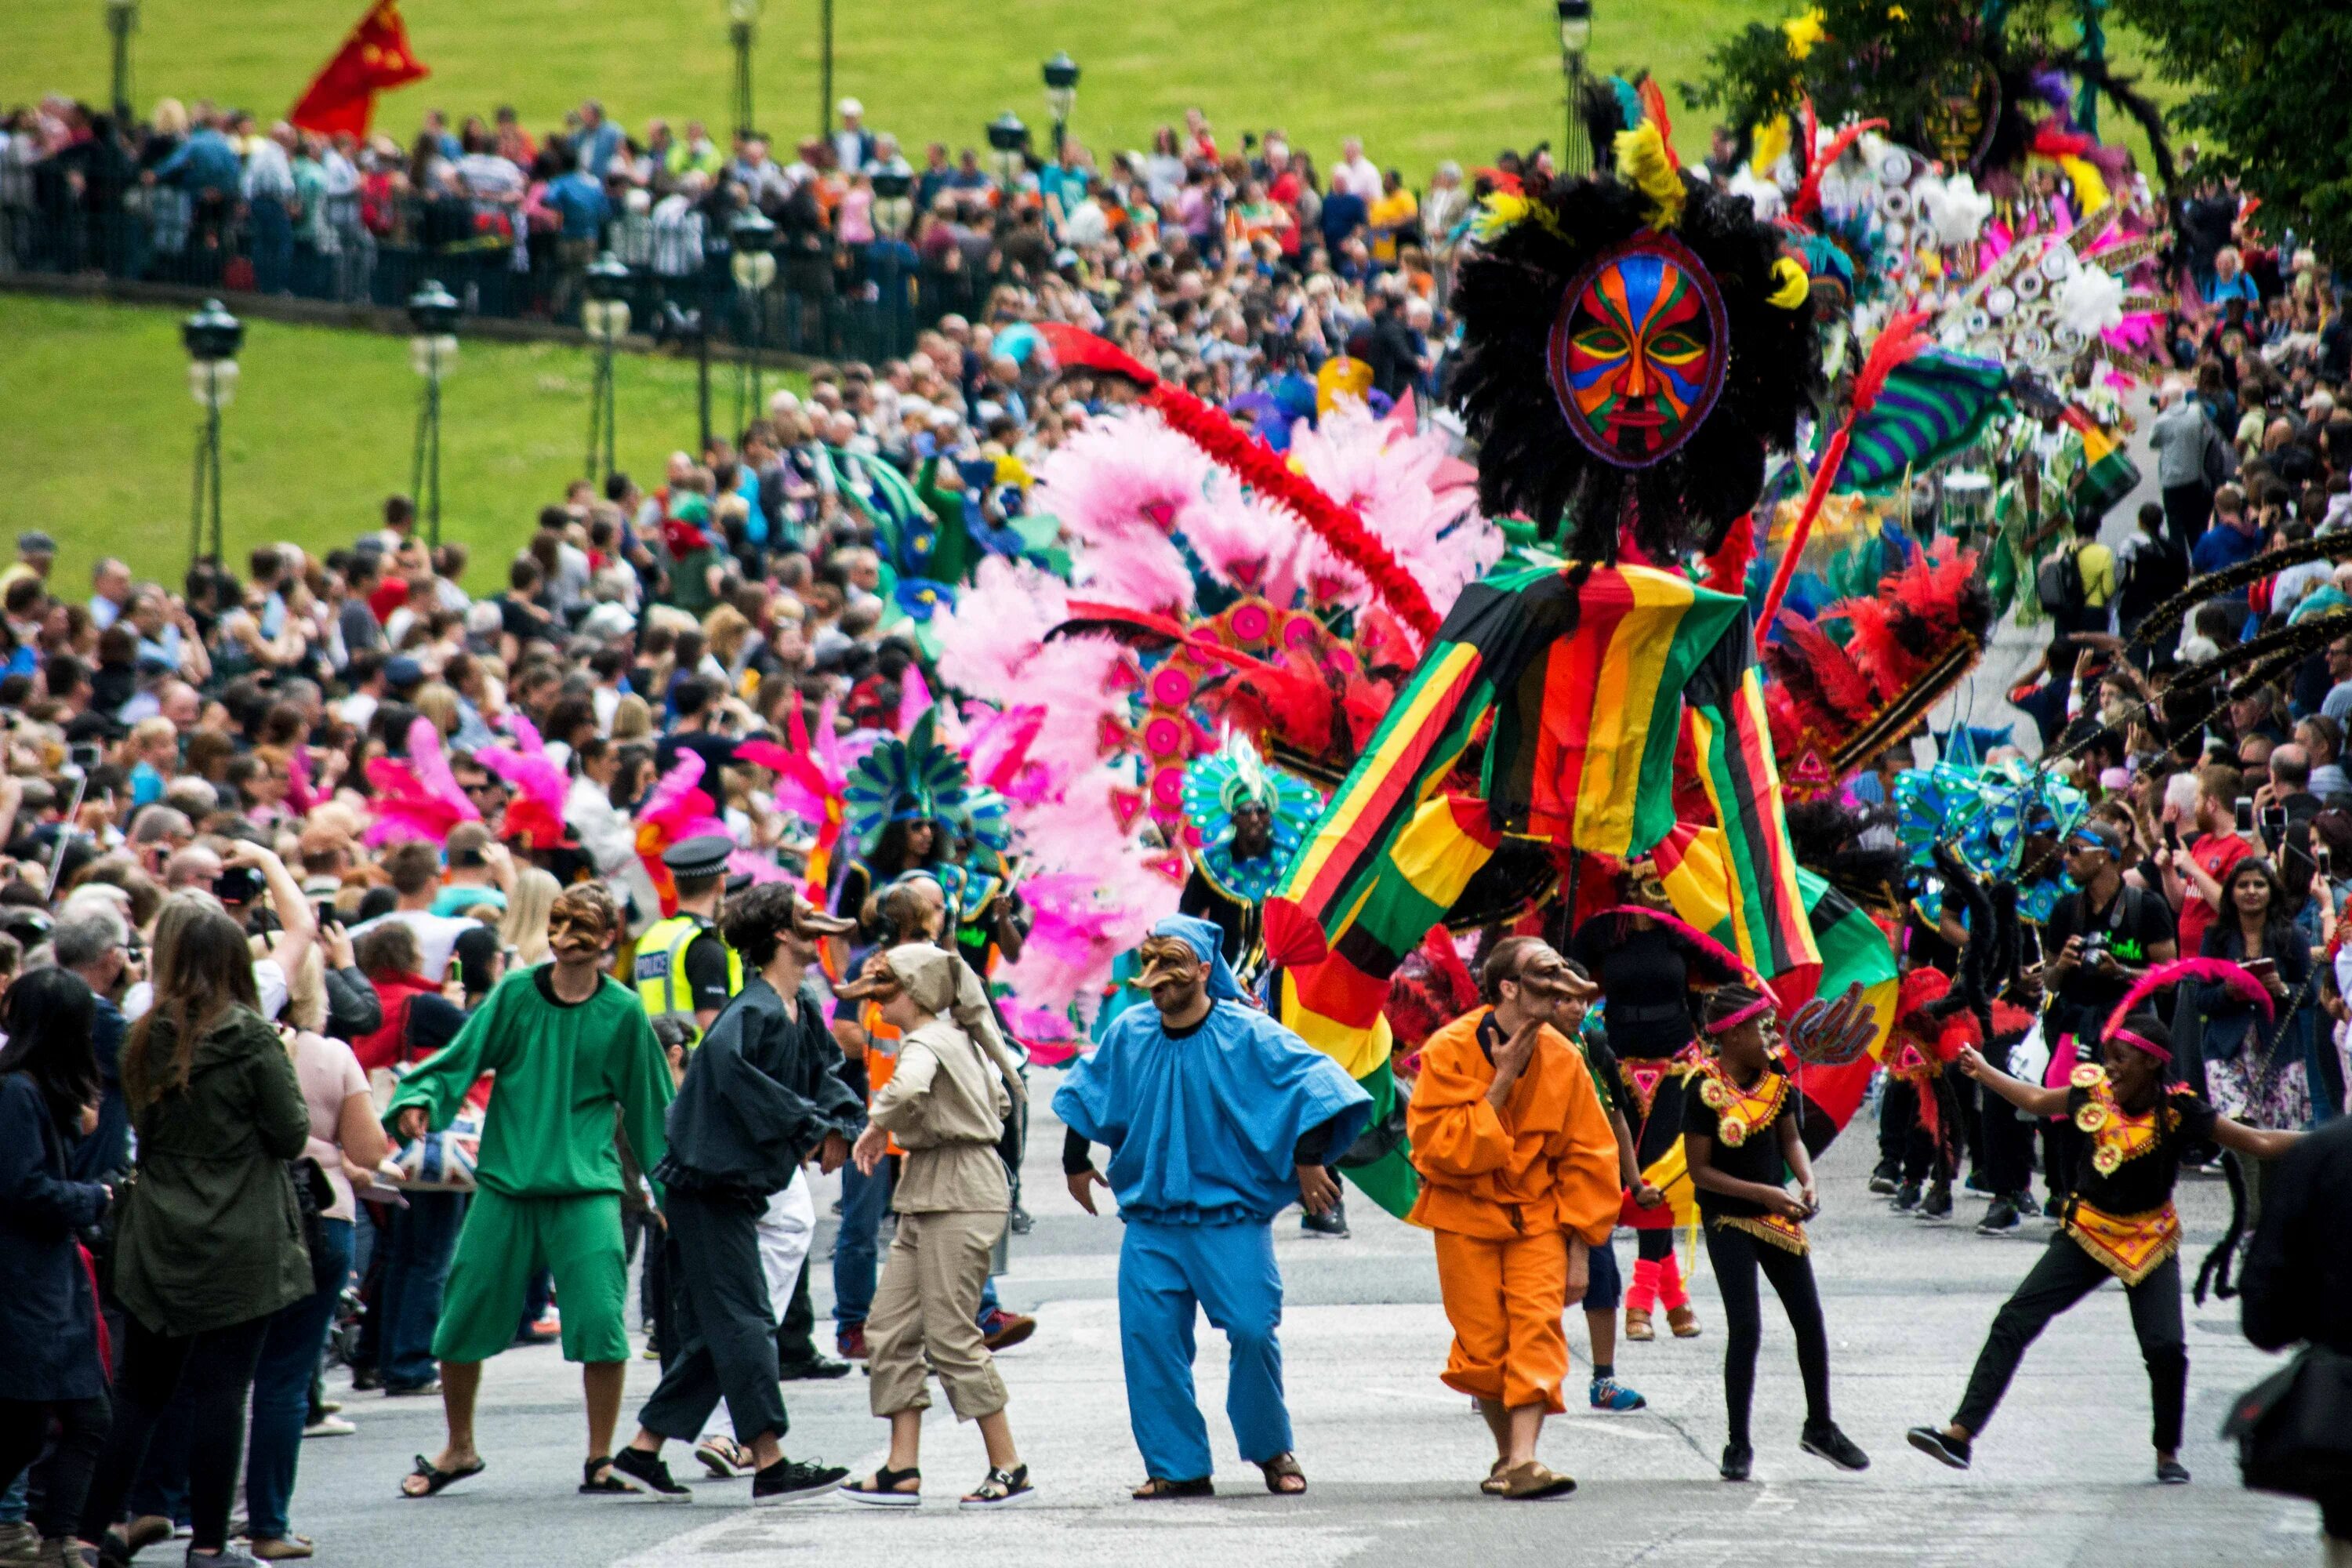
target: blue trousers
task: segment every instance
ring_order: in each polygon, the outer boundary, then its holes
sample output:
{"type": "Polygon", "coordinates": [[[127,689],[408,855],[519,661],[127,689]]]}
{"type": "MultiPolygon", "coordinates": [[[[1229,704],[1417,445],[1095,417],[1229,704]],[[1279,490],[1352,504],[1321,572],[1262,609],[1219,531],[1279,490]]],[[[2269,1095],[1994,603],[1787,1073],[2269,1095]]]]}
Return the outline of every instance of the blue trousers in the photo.
{"type": "Polygon", "coordinates": [[[1230,1366],[1226,1408],[1243,1459],[1261,1464],[1292,1449],[1292,1431],[1283,1394],[1281,1351],[1276,1334],[1283,1294],[1268,1225],[1161,1226],[1129,1218],[1126,1223],[1118,1276],[1121,1345],[1131,1429],[1150,1478],[1175,1481],[1206,1479],[1214,1469],[1204,1422],[1196,1404],[1192,1371],[1197,1311],[1202,1310],[1229,1341],[1230,1366]]]}
{"type": "Polygon", "coordinates": [[[276,1312],[265,1337],[254,1383],[246,1475],[247,1514],[253,1540],[284,1540],[289,1537],[288,1515],[294,1487],[311,1384],[323,1354],[327,1331],[349,1273],[353,1227],[351,1222],[329,1219],[320,1221],[321,1239],[334,1284],[276,1312]]]}
{"type": "Polygon", "coordinates": [[[462,1193],[422,1192],[410,1194],[407,1208],[394,1212],[376,1308],[380,1313],[379,1371],[387,1385],[414,1386],[431,1382],[438,1373],[431,1345],[467,1200],[462,1193]]]}

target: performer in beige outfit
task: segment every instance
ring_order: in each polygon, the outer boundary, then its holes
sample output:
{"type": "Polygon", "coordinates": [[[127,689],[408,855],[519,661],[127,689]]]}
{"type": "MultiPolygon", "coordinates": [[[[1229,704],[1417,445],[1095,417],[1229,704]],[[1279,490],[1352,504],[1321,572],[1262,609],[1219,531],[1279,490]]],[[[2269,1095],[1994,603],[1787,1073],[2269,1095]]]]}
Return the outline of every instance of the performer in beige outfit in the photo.
{"type": "Polygon", "coordinates": [[[1003,1508],[1035,1498],[1003,1413],[1008,1396],[975,1320],[993,1247],[1007,1223],[1011,1187],[997,1148],[1007,1112],[1022,1091],[1015,1066],[981,1020],[986,1003],[977,985],[964,985],[961,961],[944,949],[918,942],[891,948],[867,986],[887,1021],[903,1032],[896,1071],[870,1104],[868,1127],[852,1152],[860,1172],[870,1174],[884,1158],[891,1137],[906,1151],[892,1205],[900,1218],[866,1323],[871,1409],[892,1423],[889,1460],[874,1474],[841,1488],[849,1500],[875,1506],[913,1507],[919,1502],[919,1455],[928,1368],[936,1372],[958,1418],[979,1423],[992,1468],[981,1488],[961,1499],[964,1508],[1003,1508]]]}

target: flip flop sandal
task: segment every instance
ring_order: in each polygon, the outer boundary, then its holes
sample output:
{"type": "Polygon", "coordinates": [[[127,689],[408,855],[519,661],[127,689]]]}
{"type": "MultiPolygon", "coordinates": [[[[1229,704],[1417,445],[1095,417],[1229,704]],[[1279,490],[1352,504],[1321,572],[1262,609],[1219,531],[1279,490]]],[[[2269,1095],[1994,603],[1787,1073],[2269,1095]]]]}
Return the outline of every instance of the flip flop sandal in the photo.
{"type": "Polygon", "coordinates": [[[734,1479],[752,1474],[757,1467],[751,1457],[740,1443],[730,1437],[715,1436],[704,1439],[695,1447],[694,1453],[713,1479],[734,1479]]]}
{"type": "Polygon", "coordinates": [[[486,1461],[478,1457],[470,1466],[449,1471],[441,1470],[420,1454],[414,1457],[415,1467],[409,1479],[423,1479],[427,1484],[422,1492],[409,1490],[404,1483],[402,1496],[413,1500],[435,1496],[453,1484],[480,1473],[486,1468],[486,1461]]]}
{"type": "Polygon", "coordinates": [[[1194,1479],[1172,1480],[1151,1477],[1130,1495],[1136,1500],[1166,1500],[1211,1497],[1215,1494],[1212,1479],[1204,1477],[1194,1479]]]}
{"type": "Polygon", "coordinates": [[[1293,1454],[1285,1453],[1261,1464],[1267,1491],[1276,1495],[1289,1496],[1303,1495],[1307,1489],[1307,1480],[1293,1454]],[[1286,1486],[1284,1482],[1295,1477],[1298,1484],[1295,1487],[1286,1486]]]}
{"type": "Polygon", "coordinates": [[[1577,1484],[1572,1478],[1554,1473],[1538,1461],[1528,1461],[1506,1472],[1501,1497],[1510,1500],[1556,1500],[1565,1499],[1575,1490],[1577,1484]]]}

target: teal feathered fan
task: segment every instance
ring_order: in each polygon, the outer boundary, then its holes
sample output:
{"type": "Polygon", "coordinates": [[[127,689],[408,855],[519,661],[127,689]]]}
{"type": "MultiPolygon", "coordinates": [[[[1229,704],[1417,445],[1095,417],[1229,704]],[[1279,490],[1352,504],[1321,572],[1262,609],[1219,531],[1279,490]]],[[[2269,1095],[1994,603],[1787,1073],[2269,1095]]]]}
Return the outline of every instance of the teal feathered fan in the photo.
{"type": "Polygon", "coordinates": [[[933,820],[968,837],[977,837],[974,805],[981,804],[1001,843],[1003,837],[1004,803],[989,791],[993,809],[977,802],[969,767],[957,751],[939,739],[936,710],[926,710],[906,738],[885,736],[850,771],[845,792],[848,823],[865,854],[877,850],[884,829],[893,821],[933,820]]]}

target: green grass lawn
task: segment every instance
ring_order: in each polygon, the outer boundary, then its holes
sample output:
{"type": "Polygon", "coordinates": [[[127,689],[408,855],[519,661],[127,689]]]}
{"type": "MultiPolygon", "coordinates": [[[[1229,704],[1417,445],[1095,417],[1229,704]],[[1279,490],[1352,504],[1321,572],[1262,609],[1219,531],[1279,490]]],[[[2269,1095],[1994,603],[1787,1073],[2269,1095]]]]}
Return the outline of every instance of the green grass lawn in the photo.
{"type": "MultiPolygon", "coordinates": [[[[863,99],[871,122],[908,141],[978,144],[983,123],[1008,108],[1042,131],[1046,122],[1038,62],[1066,48],[1084,68],[1074,132],[1096,148],[1146,146],[1152,128],[1202,105],[1226,142],[1277,123],[1328,163],[1341,135],[1360,132],[1373,159],[1399,163],[1417,181],[1439,156],[1488,162],[1498,148],[1559,135],[1562,113],[1556,21],[1550,0],[1328,0],[1277,9],[1259,0],[1193,0],[1183,5],[1102,5],[1099,0],[836,0],[835,92],[863,99]]],[[[405,139],[428,106],[462,115],[512,102],[537,133],[592,94],[633,130],[650,117],[702,118],[721,132],[730,115],[730,62],[722,0],[403,0],[413,45],[434,76],[378,100],[381,126],[405,139]]],[[[134,100],[143,110],[163,95],[238,103],[264,115],[284,112],[365,7],[367,0],[143,0],[134,47],[134,100]]],[[[1784,14],[1780,0],[1599,0],[1591,59],[1600,70],[1648,65],[1665,81],[1696,77],[1711,41],[1745,21],[1784,14]]],[[[0,103],[61,89],[100,102],[108,91],[109,50],[99,0],[14,0],[0,63],[0,103]]],[[[753,60],[760,121],[777,136],[813,133],[820,112],[816,0],[769,0],[753,60]]],[[[1704,150],[1707,126],[1690,115],[1676,137],[1688,152],[1704,150]]]]}
{"type": "MultiPolygon", "coordinates": [[[[177,335],[182,311],[0,295],[0,552],[26,527],[44,527],[60,541],[59,582],[78,591],[100,554],[122,555],[139,573],[175,580],[186,564],[192,454],[199,409],[188,392],[188,360],[177,335]]],[[[262,542],[289,540],[323,552],[371,527],[385,495],[407,489],[419,390],[404,337],[249,321],[236,402],[224,412],[224,521],[230,562],[262,542]]],[[[566,345],[466,342],[444,392],[444,535],[475,546],[469,586],[488,593],[541,507],[583,472],[592,355],[566,345]]],[[[669,451],[696,442],[693,363],[624,354],[616,358],[619,465],[656,485],[669,451]]],[[[732,367],[714,366],[714,416],[722,428],[733,418],[732,367]]]]}

